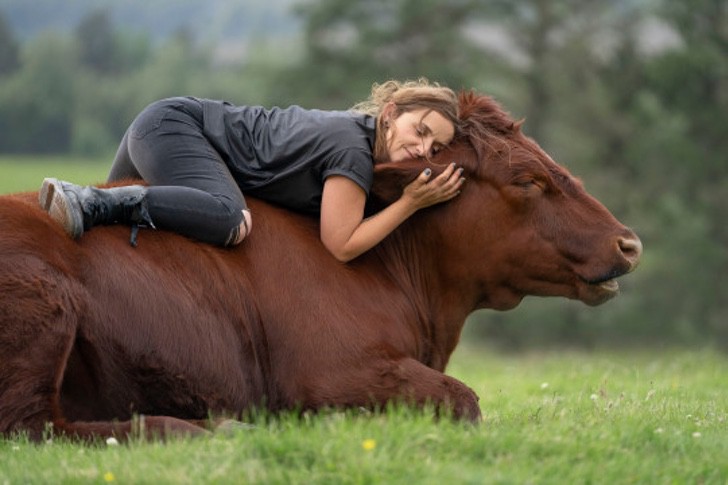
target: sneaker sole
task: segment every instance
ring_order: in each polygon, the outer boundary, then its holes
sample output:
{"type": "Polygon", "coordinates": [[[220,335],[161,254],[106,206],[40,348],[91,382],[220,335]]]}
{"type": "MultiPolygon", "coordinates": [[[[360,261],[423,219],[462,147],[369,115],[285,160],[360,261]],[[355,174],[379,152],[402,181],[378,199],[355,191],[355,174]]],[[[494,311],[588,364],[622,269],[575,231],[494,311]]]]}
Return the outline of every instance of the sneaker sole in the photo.
{"type": "Polygon", "coordinates": [[[73,202],[65,192],[62,187],[62,182],[54,178],[45,178],[39,193],[39,201],[41,208],[47,212],[56,221],[63,227],[66,233],[75,240],[83,234],[83,222],[81,218],[81,214],[72,207],[73,202]]]}

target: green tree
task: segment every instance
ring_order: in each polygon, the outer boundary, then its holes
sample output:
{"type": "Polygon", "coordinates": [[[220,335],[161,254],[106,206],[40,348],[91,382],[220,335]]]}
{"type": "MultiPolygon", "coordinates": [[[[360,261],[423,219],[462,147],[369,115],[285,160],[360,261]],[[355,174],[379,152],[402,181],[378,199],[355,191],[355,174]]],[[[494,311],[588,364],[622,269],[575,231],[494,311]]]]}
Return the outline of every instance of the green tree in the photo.
{"type": "Polygon", "coordinates": [[[57,153],[67,151],[70,146],[74,100],[74,79],[78,70],[77,51],[74,43],[67,38],[54,34],[46,34],[38,37],[24,47],[22,59],[22,68],[4,82],[0,94],[0,152],[14,152],[57,153]]]}
{"type": "Polygon", "coordinates": [[[0,77],[5,76],[15,71],[19,66],[19,45],[15,38],[13,33],[5,17],[1,11],[0,13],[0,77]]]}
{"type": "Polygon", "coordinates": [[[301,103],[321,107],[343,108],[352,104],[368,93],[372,83],[392,78],[409,79],[424,76],[457,89],[468,86],[469,73],[476,67],[468,61],[472,48],[463,34],[462,27],[468,19],[470,1],[416,0],[377,0],[352,2],[348,0],[323,0],[304,4],[298,11],[305,24],[305,37],[306,53],[299,66],[285,71],[279,82],[279,102],[301,103]]]}
{"type": "Polygon", "coordinates": [[[110,73],[116,69],[116,62],[117,52],[113,26],[108,11],[104,9],[96,9],[87,14],[80,22],[75,33],[79,43],[81,64],[101,73],[110,73]]]}
{"type": "MultiPolygon", "coordinates": [[[[728,205],[728,126],[725,121],[728,110],[728,4],[721,0],[699,0],[688,4],[674,0],[666,0],[662,13],[664,17],[680,34],[684,46],[661,55],[650,65],[649,82],[659,101],[671,118],[678,120],[685,135],[676,157],[671,153],[664,153],[672,181],[670,185],[680,195],[686,218],[692,222],[687,227],[704,236],[688,249],[692,257],[686,270],[691,280],[687,283],[692,290],[688,298],[683,294],[682,314],[694,317],[699,333],[719,336],[724,347],[728,348],[728,288],[725,283],[725,276],[728,272],[728,228],[725,209],[728,205]]],[[[685,246],[675,250],[685,251],[685,246]]]]}

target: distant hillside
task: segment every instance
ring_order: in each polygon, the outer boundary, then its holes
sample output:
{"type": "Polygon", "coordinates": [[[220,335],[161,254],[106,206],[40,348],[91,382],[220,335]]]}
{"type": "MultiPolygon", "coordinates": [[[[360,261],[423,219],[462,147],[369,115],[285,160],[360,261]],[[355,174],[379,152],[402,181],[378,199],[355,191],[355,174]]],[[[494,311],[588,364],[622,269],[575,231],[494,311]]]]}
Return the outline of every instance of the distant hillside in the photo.
{"type": "Polygon", "coordinates": [[[200,41],[215,41],[270,36],[289,36],[300,30],[300,24],[292,12],[292,7],[301,0],[125,0],[121,1],[99,0],[0,0],[0,9],[18,39],[25,40],[45,30],[67,31],[73,29],[86,14],[94,9],[107,9],[118,28],[148,32],[153,39],[160,39],[181,28],[186,28],[200,41]]]}

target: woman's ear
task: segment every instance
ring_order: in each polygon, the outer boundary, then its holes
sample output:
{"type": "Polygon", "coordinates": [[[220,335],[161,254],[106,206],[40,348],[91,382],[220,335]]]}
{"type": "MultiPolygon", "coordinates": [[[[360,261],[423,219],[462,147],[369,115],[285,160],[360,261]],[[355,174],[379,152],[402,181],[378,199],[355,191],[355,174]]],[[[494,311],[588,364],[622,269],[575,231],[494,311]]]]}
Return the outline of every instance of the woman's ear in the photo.
{"type": "Polygon", "coordinates": [[[397,109],[396,105],[392,100],[386,103],[381,112],[381,116],[383,123],[383,125],[387,127],[396,119],[396,115],[397,109]]]}

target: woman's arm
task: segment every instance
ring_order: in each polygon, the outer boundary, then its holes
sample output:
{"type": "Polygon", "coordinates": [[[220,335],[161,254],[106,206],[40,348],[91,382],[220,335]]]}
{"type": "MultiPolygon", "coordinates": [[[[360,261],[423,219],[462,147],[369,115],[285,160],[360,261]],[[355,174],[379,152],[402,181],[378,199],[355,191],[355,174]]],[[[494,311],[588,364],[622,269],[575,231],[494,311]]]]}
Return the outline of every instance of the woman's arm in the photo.
{"type": "Polygon", "coordinates": [[[430,170],[426,170],[416,179],[406,187],[399,199],[378,213],[366,219],[363,218],[366,200],[366,194],[354,181],[342,176],[331,176],[326,179],[322,197],[320,227],[322,243],[340,261],[347,262],[367,251],[380,242],[399,225],[419,209],[452,199],[458,194],[463,182],[460,170],[455,170],[455,164],[451,164],[441,175],[429,182],[430,170]]]}

